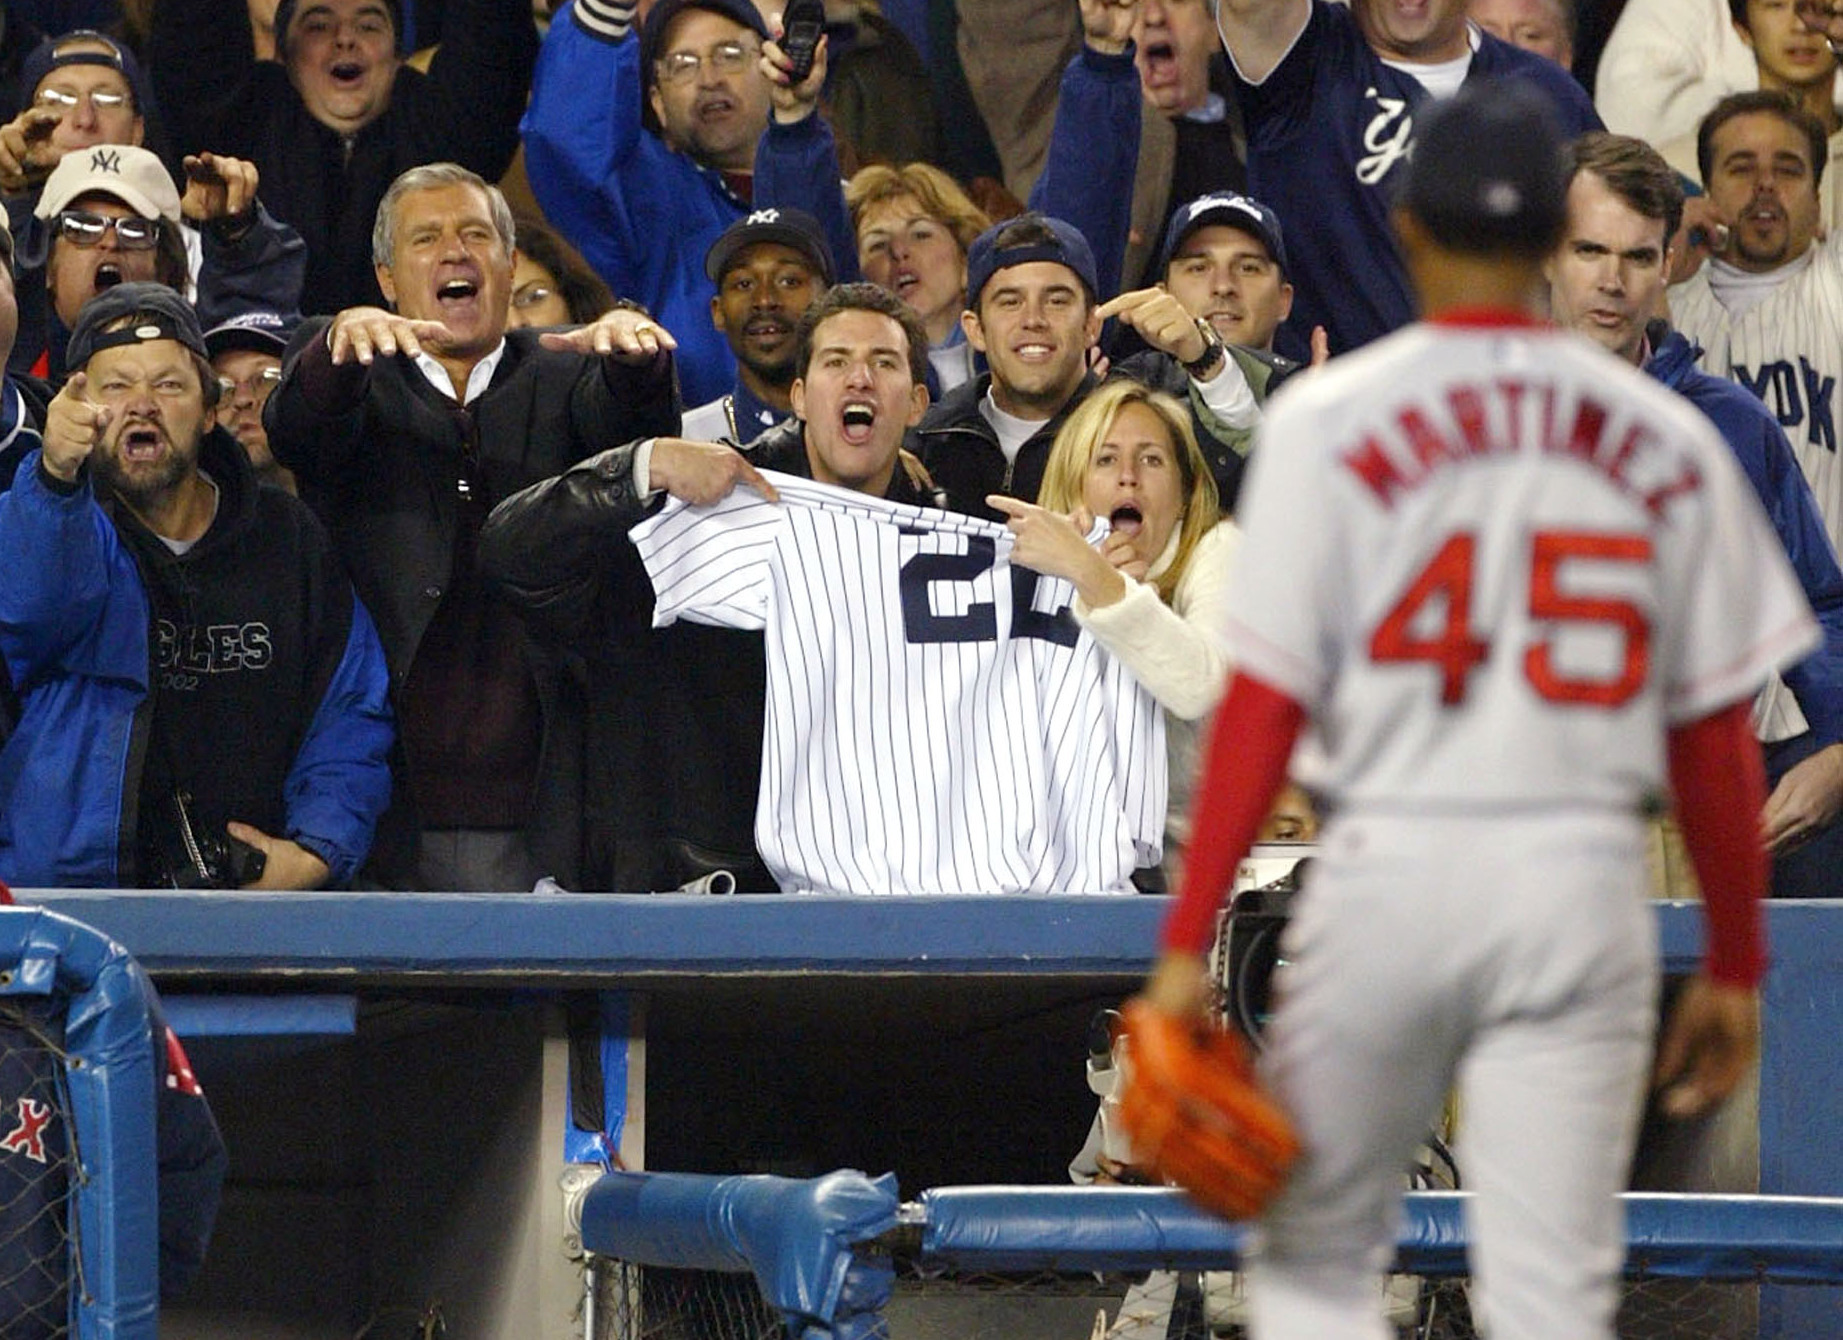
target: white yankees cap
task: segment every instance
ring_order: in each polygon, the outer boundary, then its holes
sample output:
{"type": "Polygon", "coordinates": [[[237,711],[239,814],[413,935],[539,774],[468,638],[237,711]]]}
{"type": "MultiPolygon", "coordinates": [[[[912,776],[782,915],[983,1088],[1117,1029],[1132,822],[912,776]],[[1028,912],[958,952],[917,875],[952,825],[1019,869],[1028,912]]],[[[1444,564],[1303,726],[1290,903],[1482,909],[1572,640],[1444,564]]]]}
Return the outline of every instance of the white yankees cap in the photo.
{"type": "Polygon", "coordinates": [[[102,193],[116,198],[144,219],[164,219],[176,226],[181,221],[180,196],[170,174],[155,154],[138,146],[104,144],[67,152],[47,180],[33,214],[41,220],[51,219],[87,193],[102,193]]]}

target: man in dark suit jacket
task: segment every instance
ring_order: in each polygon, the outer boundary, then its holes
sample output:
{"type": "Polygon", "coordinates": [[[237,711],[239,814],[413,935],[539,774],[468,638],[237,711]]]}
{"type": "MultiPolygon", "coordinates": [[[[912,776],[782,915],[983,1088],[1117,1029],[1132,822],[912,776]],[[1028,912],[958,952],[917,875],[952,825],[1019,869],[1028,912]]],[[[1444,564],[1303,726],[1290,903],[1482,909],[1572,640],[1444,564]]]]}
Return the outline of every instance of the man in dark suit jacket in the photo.
{"type": "Polygon", "coordinates": [[[382,876],[428,889],[528,889],[540,874],[573,880],[581,852],[580,724],[584,686],[567,661],[530,643],[510,608],[481,588],[474,559],[480,525],[497,501],[611,444],[679,429],[671,336],[630,306],[570,332],[507,331],[514,237],[510,213],[498,191],[456,164],[415,167],[397,179],[380,205],[372,246],[380,287],[394,308],[360,307],[305,324],[295,337],[264,415],[272,450],[327,522],[382,635],[400,717],[406,779],[418,838],[414,858],[400,851],[382,876]]]}

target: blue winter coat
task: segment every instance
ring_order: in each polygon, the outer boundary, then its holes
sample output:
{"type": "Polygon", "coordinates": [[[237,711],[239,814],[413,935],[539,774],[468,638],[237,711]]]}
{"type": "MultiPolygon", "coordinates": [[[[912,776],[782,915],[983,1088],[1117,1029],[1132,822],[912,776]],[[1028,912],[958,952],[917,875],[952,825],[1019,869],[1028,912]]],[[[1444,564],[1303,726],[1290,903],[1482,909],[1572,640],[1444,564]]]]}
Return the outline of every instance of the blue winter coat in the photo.
{"type": "Polygon", "coordinates": [[[751,202],[734,195],[720,172],[701,166],[643,126],[639,38],[628,29],[630,6],[578,0],[555,14],[539,55],[528,109],[522,123],[528,177],[543,213],[592,265],[618,297],[640,301],[673,335],[684,404],[700,406],[728,392],[736,376],[733,355],[709,316],[715,286],[704,274],[705,255],[717,237],[752,207],[793,206],[815,213],[825,230],[841,281],[858,277],[855,236],[838,187],[840,172],[833,134],[817,114],[792,125],[769,124],[757,150],[751,202]]]}
{"type": "Polygon", "coordinates": [[[200,461],[220,488],[219,514],[187,555],[172,556],[127,514],[114,518],[98,503],[87,470],[73,489],[60,488],[31,453],[0,500],[0,649],[20,700],[21,720],[0,751],[0,878],[17,887],[128,887],[138,883],[136,819],[157,675],[181,675],[219,693],[238,670],[256,670],[246,689],[260,705],[202,739],[186,731],[166,748],[184,761],[201,754],[213,762],[200,790],[229,796],[238,813],[201,815],[218,824],[233,817],[294,841],[326,861],[333,884],[348,880],[364,860],[391,790],[387,755],[395,736],[384,656],[372,621],[346,580],[330,541],[303,504],[273,489],[257,489],[240,446],[220,429],[205,437],[200,461]],[[183,603],[200,611],[197,627],[156,620],[149,573],[152,568],[183,603]]]}

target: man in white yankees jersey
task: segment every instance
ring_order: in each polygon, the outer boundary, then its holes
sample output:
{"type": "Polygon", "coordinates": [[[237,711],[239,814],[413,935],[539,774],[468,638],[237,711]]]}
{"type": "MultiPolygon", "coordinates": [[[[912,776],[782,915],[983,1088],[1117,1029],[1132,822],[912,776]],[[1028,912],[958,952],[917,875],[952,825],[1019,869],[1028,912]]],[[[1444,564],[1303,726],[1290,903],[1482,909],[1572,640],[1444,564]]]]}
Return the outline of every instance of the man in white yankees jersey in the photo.
{"type": "MultiPolygon", "coordinates": [[[[650,582],[640,603],[656,625],[682,619],[767,634],[767,708],[755,842],[781,889],[857,893],[1128,890],[1132,870],[1157,858],[1164,806],[1162,722],[1148,695],[1073,623],[1068,585],[1009,565],[1010,534],[1002,527],[895,501],[917,492],[897,460],[902,432],[924,409],[925,339],[901,304],[870,285],[835,288],[802,319],[801,372],[792,389],[804,449],[796,456],[772,441],[751,447],[756,462],[795,468],[769,477],[728,449],[661,439],[603,457],[501,506],[482,541],[482,560],[519,602],[591,618],[606,614],[609,573],[638,553],[650,582]],[[632,528],[626,556],[611,552],[607,536],[644,516],[641,488],[671,494],[663,509],[632,528]],[[843,487],[856,495],[811,488],[799,476],[843,487]]],[[[633,595],[630,568],[616,580],[633,595]]]]}
{"type": "Polygon", "coordinates": [[[1316,742],[1304,780],[1331,816],[1282,947],[1288,966],[1261,1063],[1306,1145],[1290,1184],[1265,1214],[1247,1271],[1254,1340],[1382,1340],[1379,1273],[1392,1248],[1403,1169],[1453,1082],[1459,1085],[1478,1319],[1494,1340],[1610,1340],[1624,1245],[1619,1205],[1650,1060],[1658,963],[1653,920],[1644,899],[1644,813],[1670,785],[1705,892],[1707,963],[1681,996],[1660,1049],[1666,1111],[1697,1112],[1735,1084],[1756,1044],[1763,856],[1755,823],[1765,792],[1747,706],[1769,671],[1813,647],[1817,631],[1782,551],[1725,445],[1697,410],[1607,354],[1539,321],[1533,296],[1566,219],[1560,133],[1539,102],[1517,85],[1469,85],[1424,120],[1395,221],[1425,320],[1313,374],[1275,402],[1260,431],[1239,515],[1245,536],[1232,581],[1229,639],[1238,670],[1218,717],[1183,886],[1146,997],[1155,1010],[1201,1020],[1215,910],[1307,726],[1316,742]]]}
{"type": "Polygon", "coordinates": [[[652,631],[653,589],[624,535],[670,497],[712,503],[740,484],[771,494],[756,465],[912,504],[937,505],[897,462],[905,433],[926,407],[927,336],[909,307],[876,286],[856,284],[829,289],[802,317],[797,357],[796,416],[759,437],[744,456],[727,445],[664,437],[623,444],[511,497],[494,510],[481,534],[480,565],[541,635],[591,657],[595,681],[618,687],[591,712],[589,763],[605,774],[590,790],[622,800],[586,817],[584,886],[631,890],[675,887],[720,869],[732,871],[745,891],[772,891],[777,885],[754,853],[753,830],[760,772],[766,670],[761,636],[688,624],[652,631]]]}
{"type": "MultiPolygon", "coordinates": [[[[1780,90],[1760,90],[1725,97],[1701,122],[1697,150],[1708,193],[1699,215],[1701,229],[1721,245],[1690,279],[1667,290],[1671,313],[1681,333],[1702,349],[1702,367],[1733,379],[1767,404],[1793,447],[1834,549],[1843,543],[1843,468],[1838,459],[1838,426],[1843,406],[1843,239],[1819,240],[1819,188],[1827,157],[1825,130],[1812,114],[1780,90]]],[[[1768,824],[1767,836],[1774,848],[1773,894],[1778,897],[1828,897],[1843,889],[1843,872],[1837,869],[1839,798],[1843,798],[1843,760],[1816,733],[1791,731],[1769,716],[1769,757],[1775,812],[1804,817],[1799,846],[1789,841],[1783,825],[1768,824]]]]}
{"type": "Polygon", "coordinates": [[[1843,234],[1819,242],[1819,188],[1827,157],[1824,126],[1783,91],[1765,89],[1726,96],[1702,121],[1698,134],[1698,158],[1707,192],[1693,244],[1705,237],[1714,244],[1709,259],[1691,278],[1667,290],[1673,321],[1684,335],[1702,347],[1704,367],[1746,385],[1773,410],[1800,459],[1835,547],[1843,548],[1843,467],[1838,460],[1838,424],[1843,415],[1843,234]]]}

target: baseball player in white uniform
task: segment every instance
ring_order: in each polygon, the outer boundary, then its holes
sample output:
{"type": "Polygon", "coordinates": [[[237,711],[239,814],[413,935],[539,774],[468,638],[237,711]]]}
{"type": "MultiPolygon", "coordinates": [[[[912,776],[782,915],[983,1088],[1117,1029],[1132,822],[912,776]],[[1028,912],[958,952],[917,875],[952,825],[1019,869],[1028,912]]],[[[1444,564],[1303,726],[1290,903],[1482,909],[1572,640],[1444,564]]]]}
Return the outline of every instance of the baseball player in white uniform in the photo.
{"type": "Polygon", "coordinates": [[[1748,700],[1771,670],[1815,645],[1815,626],[1779,546],[1726,448],[1696,410],[1576,336],[1543,327],[1530,303],[1565,216],[1559,133],[1539,101],[1514,85],[1470,84],[1424,126],[1395,221],[1426,319],[1305,379],[1273,403],[1240,510],[1247,536],[1233,581],[1231,637],[1238,673],[1219,716],[1186,879],[1144,999],[1169,1015],[1200,1017],[1214,910],[1308,726],[1307,780],[1330,816],[1289,937],[1263,1069],[1306,1146],[1291,1183],[1263,1217],[1248,1271],[1253,1333],[1260,1340],[1384,1340],[1377,1278],[1392,1254],[1403,1169],[1454,1081],[1459,1085],[1478,1316],[1493,1340],[1610,1338],[1624,1234],[1618,1207],[1651,1056],[1657,960],[1643,869],[1643,816],[1671,786],[1708,900],[1708,957],[1666,1030],[1667,1110],[1696,1111],[1732,1086],[1756,1044],[1763,856],[1755,823],[1764,795],[1748,700]]]}

